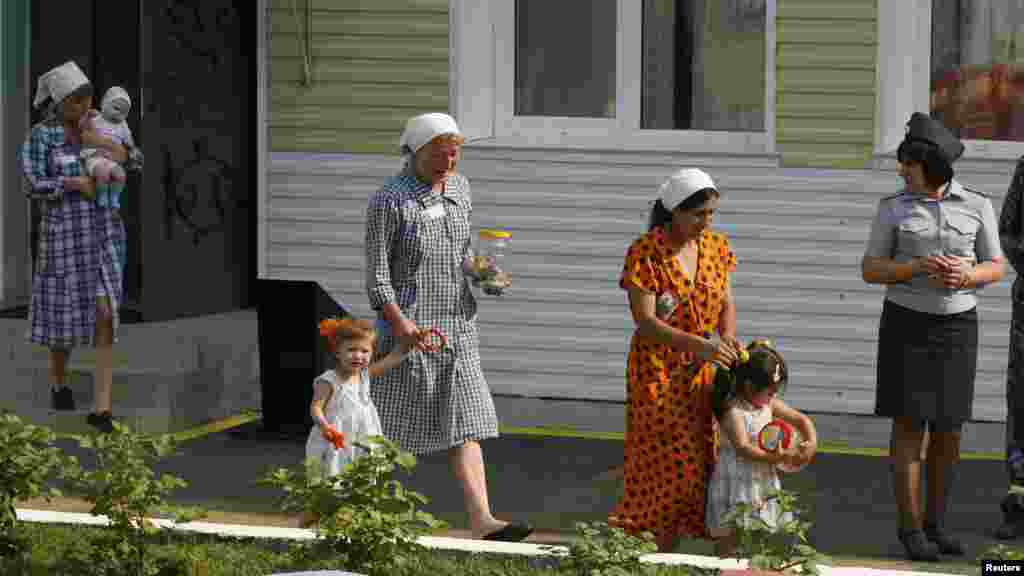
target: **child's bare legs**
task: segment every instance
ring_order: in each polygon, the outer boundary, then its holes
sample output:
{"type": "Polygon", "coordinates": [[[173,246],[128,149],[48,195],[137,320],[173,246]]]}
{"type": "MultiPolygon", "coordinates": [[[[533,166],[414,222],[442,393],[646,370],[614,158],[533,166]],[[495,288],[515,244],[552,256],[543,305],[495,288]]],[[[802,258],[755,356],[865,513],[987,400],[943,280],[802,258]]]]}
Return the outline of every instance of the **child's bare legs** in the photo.
{"type": "Polygon", "coordinates": [[[315,512],[309,510],[305,510],[302,514],[299,521],[299,528],[308,528],[312,526],[317,522],[318,518],[315,512]]]}
{"type": "Polygon", "coordinates": [[[709,536],[714,539],[714,543],[715,555],[720,558],[727,558],[732,556],[736,549],[738,542],[735,532],[729,529],[720,528],[709,530],[709,536]]]}
{"type": "Polygon", "coordinates": [[[110,179],[109,188],[110,206],[115,209],[120,209],[120,196],[125,186],[126,180],[126,173],[123,167],[116,163],[112,162],[110,169],[110,179]]]}
{"type": "Polygon", "coordinates": [[[109,205],[109,192],[113,168],[118,165],[111,160],[101,156],[94,156],[87,161],[87,169],[89,173],[96,180],[96,200],[98,205],[103,206],[109,205]]]}
{"type": "Polygon", "coordinates": [[[674,549],[677,541],[676,537],[671,534],[665,533],[658,533],[655,538],[655,542],[658,548],[656,552],[663,553],[671,553],[674,549]]]}

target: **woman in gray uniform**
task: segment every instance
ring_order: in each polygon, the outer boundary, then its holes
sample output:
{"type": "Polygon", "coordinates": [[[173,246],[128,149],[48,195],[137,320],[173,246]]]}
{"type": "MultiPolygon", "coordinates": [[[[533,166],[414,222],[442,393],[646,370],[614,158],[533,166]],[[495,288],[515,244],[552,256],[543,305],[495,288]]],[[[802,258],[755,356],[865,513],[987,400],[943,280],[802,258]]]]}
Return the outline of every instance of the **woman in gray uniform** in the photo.
{"type": "Polygon", "coordinates": [[[942,529],[959,451],[962,424],[971,417],[978,339],[975,290],[1001,279],[1005,273],[994,210],[988,198],[954,181],[952,165],[965,148],[947,129],[926,114],[914,113],[907,124],[907,134],[898,151],[899,173],[906,185],[901,192],[881,199],[862,263],[862,277],[867,283],[887,285],[880,323],[877,364],[876,414],[893,418],[891,451],[896,498],[900,516],[899,537],[911,559],[936,561],[940,554],[964,554],[963,546],[942,529]],[[930,432],[927,454],[927,508],[923,520],[921,506],[921,448],[925,428],[930,432]]]}
{"type": "Polygon", "coordinates": [[[446,114],[429,113],[409,119],[399,145],[406,165],[371,198],[367,216],[366,238],[367,290],[371,304],[379,313],[381,342],[377,353],[386,355],[403,336],[421,335],[423,330],[438,329],[448,340],[439,351],[412,354],[398,369],[374,380],[370,391],[379,410],[385,435],[415,455],[447,450],[453,471],[461,485],[474,536],[492,540],[521,541],[533,531],[529,526],[495,520],[489,505],[480,440],[498,436],[498,424],[494,404],[480,365],[476,319],[477,303],[462,272],[464,260],[470,255],[471,203],[468,179],[454,171],[463,140],[455,120],[446,114]]]}

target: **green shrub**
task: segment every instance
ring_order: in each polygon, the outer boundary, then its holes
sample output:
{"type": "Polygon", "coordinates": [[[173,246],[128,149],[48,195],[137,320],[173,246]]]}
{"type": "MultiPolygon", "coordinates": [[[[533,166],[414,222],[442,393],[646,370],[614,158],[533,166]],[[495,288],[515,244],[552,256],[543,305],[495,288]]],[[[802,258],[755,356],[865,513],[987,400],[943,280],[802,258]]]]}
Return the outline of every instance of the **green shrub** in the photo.
{"type": "Polygon", "coordinates": [[[410,555],[420,548],[417,538],[444,527],[444,523],[418,508],[429,501],[423,495],[406,489],[391,476],[397,467],[407,471],[415,467],[415,457],[379,435],[356,445],[368,450],[367,454],[346,465],[340,474],[322,479],[317,461],[310,461],[294,469],[278,469],[261,480],[262,484],[278,487],[285,492],[280,505],[285,512],[311,512],[317,519],[314,529],[319,537],[312,544],[299,547],[297,561],[314,561],[325,556],[339,558],[343,569],[365,572],[373,576],[388,574],[409,561],[410,555]]]}
{"type": "Polygon", "coordinates": [[[602,521],[594,523],[576,523],[576,538],[565,551],[556,547],[545,547],[548,551],[561,558],[565,566],[575,574],[582,576],[625,576],[648,573],[653,566],[641,564],[640,557],[658,551],[652,533],[644,532],[637,536],[630,535],[619,527],[611,527],[602,521]]]}
{"type": "Polygon", "coordinates": [[[778,505],[778,514],[775,520],[776,528],[772,528],[758,513],[757,508],[751,504],[738,504],[724,516],[723,525],[736,530],[738,544],[734,555],[740,558],[747,558],[752,569],[784,571],[799,566],[802,574],[819,574],[817,564],[827,559],[810,545],[806,535],[812,523],[803,519],[804,509],[798,505],[797,493],[779,489],[766,495],[766,501],[776,501],[778,505]],[[784,521],[787,512],[792,515],[790,520],[784,521]]]}
{"type": "Polygon", "coordinates": [[[137,434],[119,422],[115,422],[112,433],[76,437],[79,444],[95,453],[96,468],[89,470],[79,467],[66,468],[63,476],[69,483],[69,491],[92,504],[91,514],[106,516],[110,522],[110,528],[97,537],[91,546],[74,551],[67,561],[80,570],[91,570],[86,574],[120,575],[126,572],[141,576],[158,574],[163,568],[147,558],[147,548],[152,536],[161,531],[145,519],[161,514],[171,516],[175,523],[188,522],[204,515],[203,511],[173,506],[167,503],[167,496],[175,489],[188,486],[183,479],[169,475],[156,476],[150,465],[175,452],[176,442],[171,435],[154,436],[137,434]]]}
{"type": "Polygon", "coordinates": [[[40,497],[48,498],[61,495],[57,489],[45,485],[50,472],[74,464],[73,460],[66,458],[58,448],[52,446],[55,436],[49,429],[24,422],[14,414],[4,413],[0,415],[0,558],[12,558],[25,553],[25,544],[17,531],[17,518],[15,504],[17,500],[40,497]]]}

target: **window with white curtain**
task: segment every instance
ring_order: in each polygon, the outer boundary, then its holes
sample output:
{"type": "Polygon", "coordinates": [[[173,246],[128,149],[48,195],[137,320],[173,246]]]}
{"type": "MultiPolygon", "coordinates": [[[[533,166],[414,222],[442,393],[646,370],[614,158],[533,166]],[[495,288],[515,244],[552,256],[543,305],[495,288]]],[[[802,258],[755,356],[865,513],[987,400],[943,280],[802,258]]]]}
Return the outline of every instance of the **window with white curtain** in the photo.
{"type": "Polygon", "coordinates": [[[962,139],[1023,142],[1024,138],[1024,0],[932,0],[931,71],[930,111],[962,139]]]}

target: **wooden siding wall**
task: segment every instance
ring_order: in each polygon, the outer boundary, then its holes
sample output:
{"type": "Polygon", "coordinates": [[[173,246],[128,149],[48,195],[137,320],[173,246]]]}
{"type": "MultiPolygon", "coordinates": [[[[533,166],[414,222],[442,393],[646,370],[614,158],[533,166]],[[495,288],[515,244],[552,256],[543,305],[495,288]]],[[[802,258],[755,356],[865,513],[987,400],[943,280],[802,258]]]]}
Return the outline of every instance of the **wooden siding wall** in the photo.
{"type": "Polygon", "coordinates": [[[271,0],[270,5],[269,81],[269,150],[276,151],[337,152],[395,154],[398,137],[407,118],[417,113],[449,110],[449,41],[448,0],[271,0]],[[303,62],[301,46],[305,38],[307,2],[312,12],[310,51],[312,62],[312,85],[303,86],[303,62]],[[297,9],[293,15],[293,1],[297,9]]]}
{"type": "MultiPolygon", "coordinates": [[[[649,201],[664,178],[680,166],[699,166],[710,172],[725,194],[715,227],[729,234],[741,264],[735,278],[741,338],[772,337],[790,360],[792,379],[787,398],[807,411],[870,414],[873,408],[875,346],[883,289],[861,282],[859,264],[877,201],[899,187],[892,160],[877,169],[870,168],[874,107],[875,0],[778,0],[778,140],[785,167],[779,168],[775,157],[723,157],[606,151],[588,152],[467,147],[460,169],[472,183],[475,227],[501,226],[514,232],[509,266],[516,279],[515,289],[503,300],[481,298],[479,320],[484,368],[493,391],[498,394],[621,401],[625,396],[623,374],[632,324],[624,293],[616,286],[626,248],[644,229],[649,201]]],[[[317,281],[360,316],[371,317],[364,286],[363,238],[367,200],[399,166],[393,148],[405,117],[415,108],[447,108],[447,60],[438,41],[435,63],[385,74],[357,57],[358,43],[340,34],[313,38],[319,84],[304,91],[298,87],[300,69],[288,0],[272,0],[272,108],[267,211],[267,277],[317,281]],[[398,79],[420,81],[407,95],[393,89],[398,79]],[[360,79],[353,85],[323,82],[327,79],[360,79]],[[436,63],[437,83],[423,81],[436,63]],[[381,154],[316,154],[337,151],[381,154]],[[392,120],[373,123],[382,114],[392,120]]],[[[1005,421],[1005,374],[1012,276],[983,292],[980,307],[982,326],[974,418],[1005,421]]],[[[338,17],[331,29],[358,32],[396,30],[393,12],[404,5],[403,26],[448,28],[438,0],[424,19],[409,18],[409,2],[362,0],[345,6],[374,6],[374,12],[344,12],[364,22],[346,29],[339,25],[341,12],[314,0],[314,29],[322,18],[338,17]]],[[[960,161],[957,167],[959,180],[992,194],[997,214],[1013,169],[1012,162],[960,161]]],[[[394,51],[376,50],[372,56],[410,54],[392,44],[394,51]]]]}
{"type": "Polygon", "coordinates": [[[785,166],[856,168],[865,167],[871,158],[874,136],[877,33],[877,0],[777,0],[776,81],[776,113],[777,147],[785,166]]]}
{"type": "MultiPolygon", "coordinates": [[[[553,152],[498,149],[468,149],[460,167],[472,183],[476,227],[502,226],[514,232],[509,265],[516,278],[515,289],[501,301],[481,298],[479,317],[484,368],[494,393],[540,397],[623,400],[625,356],[633,326],[624,294],[616,285],[627,246],[644,228],[648,201],[665,176],[682,165],[701,166],[710,172],[725,193],[716,226],[731,236],[740,264],[735,278],[741,338],[773,337],[790,360],[792,378],[787,397],[798,407],[809,411],[870,414],[873,408],[875,347],[883,290],[861,282],[859,264],[877,201],[900,185],[891,165],[882,170],[854,170],[778,168],[773,160],[684,157],[654,154],[553,152]]],[[[315,280],[360,315],[370,315],[364,287],[363,236],[366,200],[397,167],[396,156],[322,157],[275,153],[271,159],[268,264],[271,277],[315,280]]],[[[980,307],[982,326],[975,418],[989,420],[1005,419],[1004,379],[1010,314],[1009,279],[984,291],[980,307]]],[[[1011,163],[976,163],[960,166],[963,181],[994,194],[997,212],[1012,172],[1011,163]]]]}

